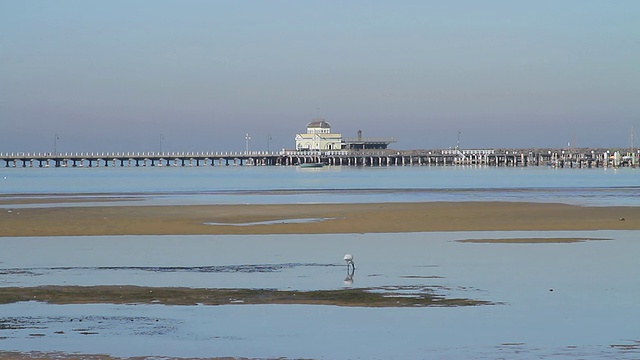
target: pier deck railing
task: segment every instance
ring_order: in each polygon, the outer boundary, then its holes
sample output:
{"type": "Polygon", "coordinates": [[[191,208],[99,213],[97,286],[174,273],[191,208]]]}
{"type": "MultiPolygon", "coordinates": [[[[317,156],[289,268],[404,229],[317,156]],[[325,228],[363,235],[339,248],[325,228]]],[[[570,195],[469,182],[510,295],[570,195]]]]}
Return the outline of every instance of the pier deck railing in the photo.
{"type": "Polygon", "coordinates": [[[406,150],[379,149],[379,150],[319,150],[304,151],[292,150],[270,151],[162,152],[70,152],[60,153],[32,152],[0,153],[0,166],[11,167],[81,167],[156,166],[257,166],[280,165],[294,166],[311,162],[318,162],[334,166],[397,166],[420,165],[473,165],[496,166],[542,166],[565,167],[638,167],[640,163],[640,150],[618,149],[583,149],[577,150],[555,149],[462,149],[406,150]]]}

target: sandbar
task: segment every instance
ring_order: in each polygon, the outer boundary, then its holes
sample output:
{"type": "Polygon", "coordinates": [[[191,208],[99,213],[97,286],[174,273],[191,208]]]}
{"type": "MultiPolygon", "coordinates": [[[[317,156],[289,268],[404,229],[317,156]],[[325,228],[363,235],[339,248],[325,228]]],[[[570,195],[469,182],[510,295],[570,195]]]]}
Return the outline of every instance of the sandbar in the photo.
{"type": "Polygon", "coordinates": [[[0,236],[7,237],[34,236],[146,235],[221,235],[377,233],[448,231],[607,230],[640,230],[640,207],[591,207],[546,203],[502,202],[417,202],[413,203],[308,204],[206,205],[118,205],[114,203],[104,206],[61,207],[0,209],[0,236]],[[287,221],[291,219],[321,219],[321,221],[287,221]]]}

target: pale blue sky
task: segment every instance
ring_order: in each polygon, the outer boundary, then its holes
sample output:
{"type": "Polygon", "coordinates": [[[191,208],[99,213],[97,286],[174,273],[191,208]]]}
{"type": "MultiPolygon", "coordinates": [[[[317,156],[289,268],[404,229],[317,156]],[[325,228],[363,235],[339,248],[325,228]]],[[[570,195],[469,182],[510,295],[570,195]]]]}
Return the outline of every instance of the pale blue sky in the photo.
{"type": "Polygon", "coordinates": [[[332,124],[334,131],[353,137],[360,128],[367,137],[397,136],[397,149],[442,148],[455,146],[458,130],[463,148],[522,147],[566,147],[569,141],[578,146],[627,147],[632,125],[640,137],[640,1],[321,1],[50,1],[0,0],[0,151],[52,151],[55,133],[59,151],[158,151],[163,133],[163,151],[245,150],[245,132],[251,134],[251,150],[294,148],[294,134],[305,131],[306,124],[319,114],[332,124]]]}

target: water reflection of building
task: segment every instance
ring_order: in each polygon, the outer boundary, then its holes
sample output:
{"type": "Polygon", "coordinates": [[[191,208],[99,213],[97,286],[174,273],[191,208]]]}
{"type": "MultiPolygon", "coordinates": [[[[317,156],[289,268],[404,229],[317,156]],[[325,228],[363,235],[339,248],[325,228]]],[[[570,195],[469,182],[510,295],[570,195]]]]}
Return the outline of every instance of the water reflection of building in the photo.
{"type": "Polygon", "coordinates": [[[395,138],[363,138],[361,129],[356,138],[343,138],[341,133],[331,133],[331,125],[322,118],[318,118],[307,124],[307,132],[302,134],[296,134],[295,140],[296,144],[296,150],[329,150],[352,149],[386,149],[391,142],[396,142],[395,138]]]}

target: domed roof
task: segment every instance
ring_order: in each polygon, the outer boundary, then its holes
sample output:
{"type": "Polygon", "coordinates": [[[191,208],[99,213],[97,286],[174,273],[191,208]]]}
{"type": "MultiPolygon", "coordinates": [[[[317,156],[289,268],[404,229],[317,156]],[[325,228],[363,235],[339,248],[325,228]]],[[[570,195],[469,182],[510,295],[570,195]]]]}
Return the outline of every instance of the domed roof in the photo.
{"type": "Polygon", "coordinates": [[[331,125],[322,118],[317,118],[315,119],[307,125],[307,128],[321,128],[330,129],[331,127],[331,125]]]}

